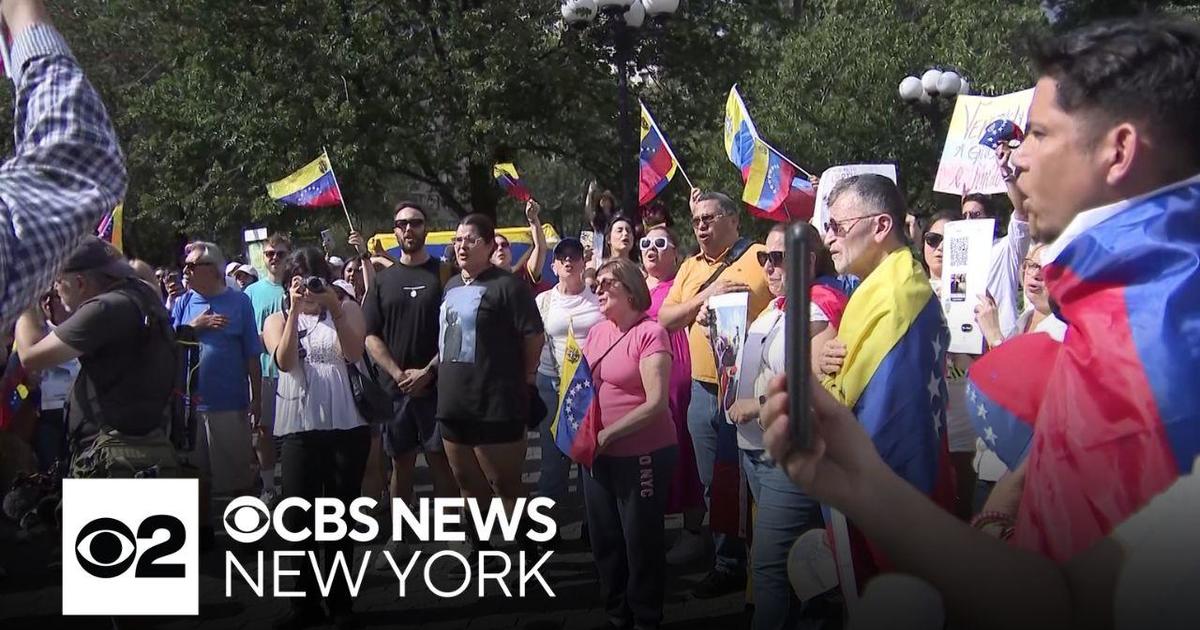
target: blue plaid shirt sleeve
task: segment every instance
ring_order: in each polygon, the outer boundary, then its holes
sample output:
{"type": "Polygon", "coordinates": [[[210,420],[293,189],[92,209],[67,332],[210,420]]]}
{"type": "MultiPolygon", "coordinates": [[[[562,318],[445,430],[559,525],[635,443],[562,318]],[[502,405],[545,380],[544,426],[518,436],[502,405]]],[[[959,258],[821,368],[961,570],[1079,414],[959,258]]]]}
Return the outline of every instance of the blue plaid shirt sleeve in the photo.
{"type": "Polygon", "coordinates": [[[13,42],[11,55],[16,86],[15,109],[15,154],[0,166],[0,328],[5,328],[42,292],[47,290],[71,251],[124,196],[127,178],[123,155],[106,109],[60,34],[48,24],[37,24],[21,32],[13,42]]]}

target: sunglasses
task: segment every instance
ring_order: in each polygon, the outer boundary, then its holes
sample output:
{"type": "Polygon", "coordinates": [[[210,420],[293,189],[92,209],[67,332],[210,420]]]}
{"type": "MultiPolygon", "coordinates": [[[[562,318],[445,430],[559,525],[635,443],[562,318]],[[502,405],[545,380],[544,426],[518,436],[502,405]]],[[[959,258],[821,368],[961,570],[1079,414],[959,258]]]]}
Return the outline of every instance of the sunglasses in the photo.
{"type": "Polygon", "coordinates": [[[696,228],[714,223],[727,215],[720,214],[710,214],[708,215],[704,215],[694,216],[692,219],[692,226],[696,228]]]}
{"type": "Polygon", "coordinates": [[[644,237],[639,240],[639,248],[645,250],[654,249],[660,251],[664,251],[669,247],[674,245],[665,237],[644,237]]]}
{"type": "Polygon", "coordinates": [[[183,271],[193,271],[199,267],[211,267],[215,266],[213,262],[198,261],[196,262],[185,262],[182,266],[183,271]]]}
{"type": "Polygon", "coordinates": [[[943,243],[944,235],[936,233],[926,233],[923,238],[925,245],[933,249],[937,248],[943,243]]]}
{"type": "Polygon", "coordinates": [[[282,257],[286,257],[289,253],[288,251],[284,250],[264,250],[263,254],[265,258],[272,259],[282,257]]]}
{"type": "Polygon", "coordinates": [[[620,281],[614,278],[604,278],[597,281],[597,293],[607,293],[614,287],[622,284],[620,281]]]}
{"type": "Polygon", "coordinates": [[[857,223],[863,219],[879,216],[884,213],[875,213],[847,219],[839,221],[831,219],[826,222],[825,227],[826,231],[832,234],[836,237],[844,237],[857,223]]]}
{"type": "Polygon", "coordinates": [[[584,258],[582,252],[572,250],[560,253],[555,255],[554,258],[557,261],[580,261],[584,258]]]}
{"type": "Polygon", "coordinates": [[[783,265],[785,252],[781,251],[761,251],[757,253],[757,258],[759,265],[765,268],[768,262],[775,267],[780,267],[783,265]]]}
{"type": "Polygon", "coordinates": [[[399,219],[394,221],[394,227],[398,230],[404,231],[411,227],[411,228],[418,229],[424,227],[425,223],[425,219],[399,219]]]}

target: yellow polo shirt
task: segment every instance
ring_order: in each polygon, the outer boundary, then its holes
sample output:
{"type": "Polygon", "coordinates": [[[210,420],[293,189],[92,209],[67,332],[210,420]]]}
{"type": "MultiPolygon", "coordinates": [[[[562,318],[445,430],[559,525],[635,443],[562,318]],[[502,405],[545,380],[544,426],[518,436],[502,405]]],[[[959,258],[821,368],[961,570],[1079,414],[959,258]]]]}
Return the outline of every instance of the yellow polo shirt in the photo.
{"type": "MultiPolygon", "coordinates": [[[[750,287],[747,326],[768,306],[772,297],[767,285],[765,275],[757,259],[757,253],[766,249],[762,244],[754,243],[738,260],[721,272],[719,278],[745,283],[750,287]]],[[[717,259],[708,259],[701,252],[686,259],[678,271],[673,284],[664,302],[665,305],[678,305],[693,298],[700,292],[701,286],[716,270],[728,254],[728,250],[717,259]]],[[[703,328],[692,322],[688,327],[688,336],[691,359],[692,378],[712,384],[717,384],[715,360],[712,348],[703,328]]]]}

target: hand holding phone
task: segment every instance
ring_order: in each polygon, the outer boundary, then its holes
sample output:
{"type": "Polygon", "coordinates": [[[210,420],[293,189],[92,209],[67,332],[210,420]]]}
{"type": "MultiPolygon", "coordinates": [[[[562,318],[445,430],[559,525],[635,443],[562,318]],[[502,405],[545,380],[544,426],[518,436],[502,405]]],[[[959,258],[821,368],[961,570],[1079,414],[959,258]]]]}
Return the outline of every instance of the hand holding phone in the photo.
{"type": "Polygon", "coordinates": [[[810,383],[812,376],[811,346],[809,337],[810,319],[810,295],[811,287],[810,250],[802,223],[793,223],[786,231],[785,250],[787,275],[786,279],[785,336],[788,402],[788,427],[793,447],[803,449],[810,449],[812,441],[812,421],[809,410],[810,383]]]}

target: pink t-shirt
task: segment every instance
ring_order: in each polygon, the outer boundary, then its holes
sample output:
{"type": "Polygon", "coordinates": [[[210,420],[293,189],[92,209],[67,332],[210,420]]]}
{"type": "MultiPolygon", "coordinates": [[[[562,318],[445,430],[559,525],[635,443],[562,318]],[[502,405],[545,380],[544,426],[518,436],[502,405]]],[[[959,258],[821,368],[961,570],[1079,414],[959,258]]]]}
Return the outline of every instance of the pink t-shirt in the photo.
{"type": "MultiPolygon", "coordinates": [[[[597,388],[597,404],[600,426],[605,428],[618,422],[647,399],[640,370],[641,361],[657,353],[672,354],[666,330],[648,318],[636,325],[622,338],[623,333],[611,320],[605,319],[593,326],[589,332],[583,353],[593,367],[593,379],[597,388]]],[[[668,409],[664,409],[663,413],[644,428],[613,442],[603,454],[621,457],[644,455],[677,443],[675,428],[668,409]]]]}

